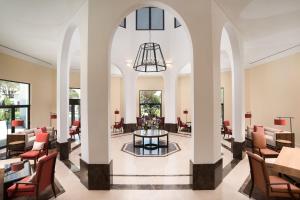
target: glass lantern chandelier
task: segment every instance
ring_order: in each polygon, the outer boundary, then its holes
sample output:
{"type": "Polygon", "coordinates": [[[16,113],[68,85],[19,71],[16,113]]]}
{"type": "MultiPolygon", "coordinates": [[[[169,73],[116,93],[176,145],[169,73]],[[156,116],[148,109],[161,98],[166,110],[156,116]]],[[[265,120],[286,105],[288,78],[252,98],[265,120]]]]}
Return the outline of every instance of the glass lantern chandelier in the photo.
{"type": "Polygon", "coordinates": [[[167,68],[166,63],[164,59],[160,45],[151,41],[151,34],[149,30],[149,42],[141,44],[138,51],[133,67],[134,70],[140,72],[159,72],[166,71],[167,68]]]}

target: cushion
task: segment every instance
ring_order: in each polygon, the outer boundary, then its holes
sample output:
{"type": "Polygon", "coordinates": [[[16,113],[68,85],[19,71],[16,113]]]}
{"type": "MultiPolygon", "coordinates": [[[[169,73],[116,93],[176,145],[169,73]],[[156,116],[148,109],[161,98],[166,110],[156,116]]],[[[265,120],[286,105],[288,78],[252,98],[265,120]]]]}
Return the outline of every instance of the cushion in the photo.
{"type": "MultiPolygon", "coordinates": [[[[283,185],[285,184],[281,185],[271,185],[272,191],[275,192],[287,192],[288,190],[287,185],[283,185]]],[[[289,182],[277,176],[269,176],[269,179],[271,184],[278,183],[289,183],[289,182]]],[[[299,188],[292,184],[289,184],[291,189],[294,192],[292,193],[296,193],[300,194],[300,188],[299,188]]]]}
{"type": "Polygon", "coordinates": [[[276,157],[280,154],[279,153],[273,150],[265,148],[266,149],[260,149],[261,154],[265,157],[276,157]]]}
{"type": "MultiPolygon", "coordinates": [[[[12,197],[13,194],[18,195],[16,196],[21,195],[23,194],[21,193],[25,194],[24,193],[28,195],[29,194],[34,194],[35,185],[34,187],[34,185],[30,185],[20,184],[18,187],[19,194],[15,193],[14,193],[16,188],[16,184],[14,184],[8,188],[7,191],[8,197],[12,197]]],[[[28,179],[31,177],[27,177],[23,179],[22,178],[21,182],[28,182],[28,179]]]]}
{"type": "Polygon", "coordinates": [[[77,126],[72,126],[71,129],[72,131],[76,131],[77,130],[77,126]]]}
{"type": "Polygon", "coordinates": [[[46,143],[42,142],[37,142],[35,141],[33,145],[32,151],[39,151],[43,149],[44,148],[44,144],[46,143]]]}
{"type": "Polygon", "coordinates": [[[267,144],[266,146],[266,139],[264,133],[265,132],[258,131],[260,132],[252,132],[252,136],[253,142],[254,147],[259,148],[266,148],[267,144]]]}
{"type": "Polygon", "coordinates": [[[27,137],[31,137],[35,136],[35,134],[34,132],[32,133],[26,134],[29,136],[27,137]]]}
{"type": "Polygon", "coordinates": [[[25,158],[37,158],[39,156],[40,152],[38,151],[29,151],[27,152],[26,152],[20,155],[20,157],[25,158]]]}

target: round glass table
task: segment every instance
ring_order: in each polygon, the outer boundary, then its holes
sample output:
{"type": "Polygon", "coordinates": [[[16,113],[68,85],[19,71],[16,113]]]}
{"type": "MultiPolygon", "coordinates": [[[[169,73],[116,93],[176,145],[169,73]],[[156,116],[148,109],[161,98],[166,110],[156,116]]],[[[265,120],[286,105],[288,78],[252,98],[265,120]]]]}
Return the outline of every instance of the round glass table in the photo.
{"type": "Polygon", "coordinates": [[[162,148],[168,148],[169,141],[169,137],[168,132],[164,130],[154,129],[150,129],[146,130],[138,130],[134,131],[133,136],[133,144],[134,148],[141,148],[149,150],[157,149],[162,148]],[[161,137],[166,137],[166,143],[162,144],[160,142],[160,138],[163,138],[161,137]],[[136,144],[136,137],[141,138],[141,144],[136,144]],[[148,139],[146,143],[145,140],[145,139],[148,139]],[[155,142],[156,141],[158,142],[155,142]]]}

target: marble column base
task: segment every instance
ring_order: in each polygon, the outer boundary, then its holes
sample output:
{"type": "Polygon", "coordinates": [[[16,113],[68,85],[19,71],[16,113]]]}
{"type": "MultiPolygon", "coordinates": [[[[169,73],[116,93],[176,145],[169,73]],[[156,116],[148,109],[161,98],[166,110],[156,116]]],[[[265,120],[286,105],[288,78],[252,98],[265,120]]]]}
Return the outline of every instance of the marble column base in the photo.
{"type": "Polygon", "coordinates": [[[245,153],[244,148],[245,142],[238,142],[232,141],[231,146],[232,146],[231,149],[232,147],[233,158],[236,159],[242,160],[245,156],[245,153]]]}
{"type": "Polygon", "coordinates": [[[169,123],[165,123],[164,130],[168,131],[169,132],[177,133],[178,129],[177,124],[169,123]]]}
{"type": "Polygon", "coordinates": [[[123,129],[124,129],[123,132],[126,133],[130,133],[135,131],[136,129],[136,124],[134,123],[130,123],[128,124],[124,124],[123,129]]]}
{"type": "Polygon", "coordinates": [[[109,174],[112,174],[112,161],[108,164],[89,164],[84,161],[85,160],[80,159],[80,180],[83,185],[89,190],[110,190],[110,189],[112,182],[112,176],[109,174]]]}
{"type": "Polygon", "coordinates": [[[71,145],[69,141],[68,142],[60,143],[58,142],[56,143],[58,152],[59,152],[59,159],[62,160],[68,160],[69,158],[70,147],[71,145]]]}
{"type": "Polygon", "coordinates": [[[213,164],[194,164],[191,160],[190,163],[190,168],[192,176],[191,177],[190,181],[192,185],[192,189],[195,190],[213,190],[222,182],[223,176],[223,162],[222,157],[220,160],[213,164]]]}

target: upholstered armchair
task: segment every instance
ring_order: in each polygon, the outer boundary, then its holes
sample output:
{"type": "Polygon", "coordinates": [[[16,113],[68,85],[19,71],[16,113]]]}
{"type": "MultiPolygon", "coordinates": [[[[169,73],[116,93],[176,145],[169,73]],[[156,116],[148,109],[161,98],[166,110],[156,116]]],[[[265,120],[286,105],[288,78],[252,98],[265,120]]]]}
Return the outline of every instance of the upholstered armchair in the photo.
{"type": "Polygon", "coordinates": [[[7,189],[7,193],[10,200],[16,197],[21,197],[25,196],[30,197],[35,197],[35,199],[39,199],[39,194],[44,191],[47,187],[51,185],[55,198],[56,198],[56,195],[54,182],[55,166],[57,154],[57,152],[55,152],[51,154],[40,159],[39,164],[38,162],[36,173],[31,176],[29,176],[14,184],[7,189]]]}
{"type": "Polygon", "coordinates": [[[42,148],[38,150],[39,149],[33,149],[24,153],[20,155],[21,161],[24,160],[34,160],[34,169],[36,169],[36,164],[39,158],[45,155],[48,155],[48,150],[49,138],[49,134],[47,133],[38,133],[37,135],[36,133],[36,138],[35,142],[42,143],[43,143],[43,147],[42,148]]]}
{"type": "Polygon", "coordinates": [[[188,130],[188,125],[186,123],[182,122],[181,118],[179,117],[177,117],[178,128],[178,132],[182,131],[183,130],[188,130]]]}
{"type": "Polygon", "coordinates": [[[252,186],[251,184],[251,189],[249,195],[250,199],[253,192],[254,187],[256,187],[259,191],[263,193],[267,199],[269,199],[273,197],[278,197],[278,199],[281,198],[286,197],[294,199],[300,199],[300,188],[299,188],[278,176],[269,176],[266,167],[264,159],[258,155],[254,154],[250,152],[247,152],[248,157],[250,166],[251,180],[252,186]]]}
{"type": "Polygon", "coordinates": [[[78,136],[80,140],[80,132],[81,132],[80,130],[81,126],[80,121],[73,121],[72,125],[69,131],[69,135],[70,135],[72,140],[73,136],[75,140],[75,135],[79,135],[78,136]]]}
{"type": "Polygon", "coordinates": [[[265,136],[264,132],[264,128],[262,126],[258,126],[256,129],[256,132],[252,132],[252,143],[253,141],[252,148],[253,148],[252,151],[257,154],[264,158],[274,158],[278,157],[279,153],[273,150],[268,148],[267,145],[265,136]]]}
{"type": "Polygon", "coordinates": [[[113,132],[115,132],[115,130],[120,130],[118,131],[123,132],[124,120],[123,116],[120,121],[121,122],[116,123],[113,127],[113,132]]]}
{"type": "Polygon", "coordinates": [[[165,123],[165,117],[157,117],[158,124],[158,128],[160,129],[164,129],[165,123]]]}
{"type": "Polygon", "coordinates": [[[227,134],[228,137],[232,135],[232,129],[230,128],[230,124],[231,125],[229,120],[225,120],[224,122],[223,120],[223,131],[224,137],[223,135],[224,139],[227,134]]]}

